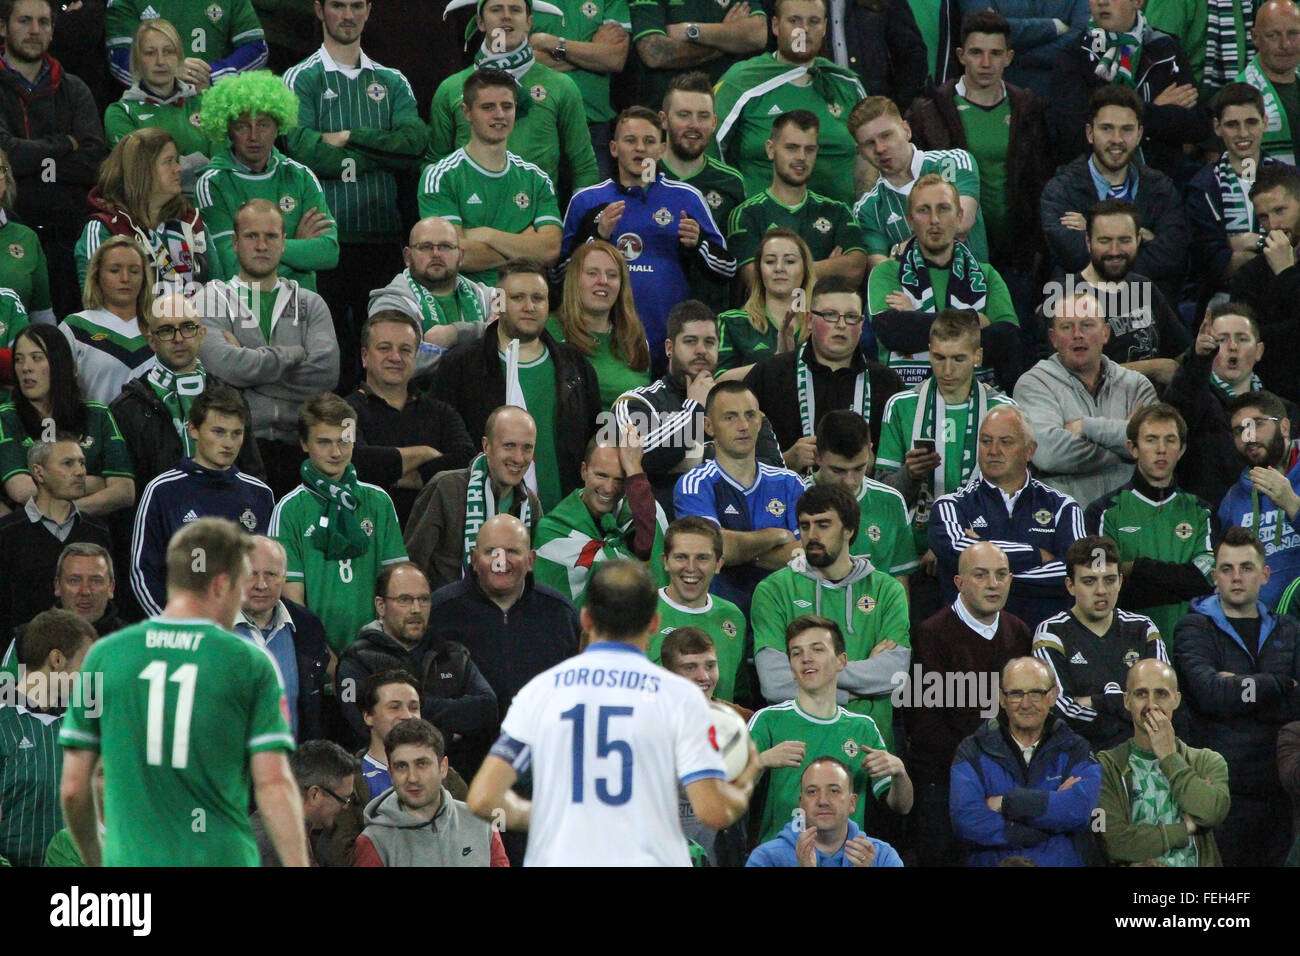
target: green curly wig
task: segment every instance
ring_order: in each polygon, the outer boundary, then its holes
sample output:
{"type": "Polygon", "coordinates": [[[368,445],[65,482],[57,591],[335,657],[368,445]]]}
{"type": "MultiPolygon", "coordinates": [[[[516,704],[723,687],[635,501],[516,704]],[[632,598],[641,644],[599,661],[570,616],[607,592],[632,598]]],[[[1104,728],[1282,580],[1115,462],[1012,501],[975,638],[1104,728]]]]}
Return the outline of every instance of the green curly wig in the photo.
{"type": "Polygon", "coordinates": [[[262,70],[241,73],[221,80],[202,96],[201,129],[210,140],[220,142],[228,138],[228,124],[244,114],[269,116],[276,120],[281,132],[297,124],[298,102],[296,95],[284,85],[282,80],[270,71],[262,70]]]}

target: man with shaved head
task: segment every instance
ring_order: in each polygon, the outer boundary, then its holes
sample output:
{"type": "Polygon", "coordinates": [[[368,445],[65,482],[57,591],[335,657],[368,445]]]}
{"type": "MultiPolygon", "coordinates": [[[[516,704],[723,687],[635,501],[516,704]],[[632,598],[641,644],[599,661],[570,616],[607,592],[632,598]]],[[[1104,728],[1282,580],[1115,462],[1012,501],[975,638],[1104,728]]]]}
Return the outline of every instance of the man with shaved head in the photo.
{"type": "Polygon", "coordinates": [[[926,866],[961,865],[948,817],[949,777],[953,756],[962,740],[979,729],[982,722],[996,714],[998,673],[1010,660],[1030,655],[1031,633],[1023,621],[1004,610],[1010,591],[1012,576],[1007,555],[995,542],[978,542],[960,553],[954,582],[959,592],[955,600],[922,623],[913,634],[913,686],[901,695],[903,705],[914,705],[905,714],[911,743],[906,763],[914,784],[916,809],[910,817],[908,847],[918,864],[926,866]],[[944,689],[938,703],[924,693],[930,686],[944,689]]]}
{"type": "Polygon", "coordinates": [[[987,722],[958,746],[951,771],[950,814],[956,836],[973,846],[967,866],[995,866],[1008,856],[1023,856],[1040,866],[1083,866],[1098,862],[1089,827],[1101,784],[1101,770],[1086,742],[1053,712],[1058,691],[1048,666],[1037,658],[1019,657],[1004,665],[1000,679],[1001,715],[987,722]]]}
{"type": "Polygon", "coordinates": [[[1263,155],[1294,165],[1300,148],[1300,85],[1297,80],[1300,63],[1300,8],[1291,0],[1269,0],[1257,9],[1251,37],[1258,52],[1242,72],[1239,79],[1259,89],[1264,97],[1266,124],[1262,145],[1263,155]]]}
{"type": "Polygon", "coordinates": [[[1213,831],[1226,818],[1230,804],[1227,761],[1211,749],[1192,748],[1175,736],[1173,716],[1181,701],[1176,673],[1168,663],[1148,657],[1135,663],[1128,671],[1124,704],[1132,718],[1133,738],[1098,755],[1102,770],[1100,841],[1109,862],[1125,864],[1148,863],[1170,866],[1222,866],[1213,831]]]}

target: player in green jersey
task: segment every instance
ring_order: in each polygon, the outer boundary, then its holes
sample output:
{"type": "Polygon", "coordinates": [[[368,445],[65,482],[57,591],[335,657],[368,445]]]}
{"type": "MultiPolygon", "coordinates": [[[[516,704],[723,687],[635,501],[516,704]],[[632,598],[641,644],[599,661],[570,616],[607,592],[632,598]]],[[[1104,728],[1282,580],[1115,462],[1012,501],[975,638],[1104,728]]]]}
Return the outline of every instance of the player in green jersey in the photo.
{"type": "Polygon", "coordinates": [[[647,654],[653,662],[660,663],[665,636],[680,628],[696,627],[708,634],[716,650],[717,668],[715,693],[721,700],[734,701],[738,684],[745,685],[742,669],[745,655],[747,625],[743,613],[732,603],[709,592],[713,579],[722,564],[723,547],[721,531],[716,524],[698,516],[688,516],[675,520],[664,535],[663,568],[668,577],[668,585],[659,589],[660,630],[651,636],[647,654]]]}
{"type": "Polygon", "coordinates": [[[728,245],[736,256],[742,280],[749,280],[757,269],[754,259],[759,243],[768,230],[775,227],[787,227],[803,236],[812,251],[817,279],[840,276],[859,286],[866,273],[867,256],[859,226],[847,205],[810,190],[808,186],[818,163],[820,125],[815,115],[805,109],[779,115],[770,125],[771,135],[765,145],[772,164],[770,185],[733,210],[728,228],[728,245]]]}
{"type": "Polygon", "coordinates": [[[755,663],[764,698],[772,703],[790,699],[795,691],[784,649],[785,626],[805,609],[836,621],[845,637],[848,662],[836,685],[849,695],[847,710],[873,717],[887,745],[892,747],[892,693],[897,689],[897,674],[906,674],[911,658],[907,597],[902,585],[863,557],[850,555],[850,547],[860,523],[860,508],[851,494],[837,485],[818,484],[804,492],[795,506],[804,553],[760,582],[754,592],[750,616],[754,632],[755,663]]]}
{"type": "Polygon", "coordinates": [[[298,434],[307,459],[301,466],[302,484],[279,501],[272,514],[269,533],[285,547],[287,562],[284,596],[311,609],[322,620],[331,650],[338,656],[355,640],[361,628],[374,618],[373,599],[375,581],[384,566],[408,560],[393,504],[387,493],[377,486],[358,481],[351,462],[356,432],[355,412],[339,396],[324,392],[305,403],[298,415],[298,434]]]}
{"type": "Polygon", "coordinates": [[[67,710],[59,741],[65,749],[61,795],[65,818],[86,865],[101,865],[101,850],[90,784],[97,759],[102,758],[105,770],[103,866],[259,866],[259,856],[249,819],[251,791],[284,866],[308,865],[301,801],[286,757],[294,745],[281,678],[269,654],[230,632],[250,576],[249,558],[254,542],[235,522],[209,518],[188,523],[172,538],[167,551],[168,600],[162,614],[97,641],[84,661],[81,698],[67,710]]]}
{"type": "Polygon", "coordinates": [[[867,792],[903,816],[912,808],[913,788],[901,759],[890,753],[875,721],[870,716],[853,712],[837,704],[838,683],[848,665],[844,635],[835,620],[806,613],[781,626],[781,651],[795,691],[793,698],[758,711],[749,724],[750,735],[759,753],[759,764],[771,773],[767,798],[759,830],[759,842],[775,838],[798,808],[801,771],[817,757],[832,756],[845,760],[853,770],[854,791],[863,795],[852,817],[860,827],[864,825],[867,792]]]}
{"type": "Polygon", "coordinates": [[[457,226],[463,251],[460,271],[474,281],[495,285],[497,267],[512,258],[535,259],[552,266],[558,260],[562,235],[562,223],[552,180],[539,168],[507,150],[507,142],[516,120],[517,86],[511,74],[500,70],[480,69],[465,81],[460,108],[470,126],[470,141],[443,160],[426,168],[421,177],[418,199],[420,217],[441,216],[457,226]]]}
{"type": "Polygon", "coordinates": [[[988,245],[980,206],[980,179],[977,164],[969,152],[959,149],[923,151],[912,145],[910,127],[902,118],[896,104],[886,97],[871,96],[855,106],[849,116],[848,127],[858,146],[859,152],[880,174],[875,186],[860,198],[853,209],[863,230],[871,268],[883,262],[912,236],[906,218],[908,197],[916,180],[928,173],[936,173],[956,186],[960,195],[960,212],[956,236],[969,246],[980,262],[988,262],[988,245]]]}

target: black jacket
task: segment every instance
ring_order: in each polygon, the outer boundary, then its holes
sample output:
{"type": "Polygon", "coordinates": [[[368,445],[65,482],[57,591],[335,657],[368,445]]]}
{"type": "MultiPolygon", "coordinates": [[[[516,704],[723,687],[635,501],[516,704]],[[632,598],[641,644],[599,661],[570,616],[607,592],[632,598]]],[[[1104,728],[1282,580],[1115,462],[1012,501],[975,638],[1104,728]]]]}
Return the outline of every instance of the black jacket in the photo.
{"type": "MultiPolygon", "coordinates": [[[[1142,151],[1146,164],[1178,179],[1184,162],[1183,143],[1201,143],[1212,135],[1212,127],[1208,108],[1201,104],[1188,108],[1170,105],[1154,106],[1154,101],[1172,84],[1196,84],[1179,40],[1148,25],[1143,38],[1142,52],[1134,72],[1137,93],[1144,105],[1142,151]]],[[[1090,99],[1095,90],[1108,84],[1094,73],[1100,57],[1091,50],[1091,36],[1083,30],[1078,43],[1059,53],[1051,78],[1050,117],[1052,136],[1061,163],[1091,150],[1085,134],[1090,99]]]]}
{"type": "MultiPolygon", "coordinates": [[[[905,0],[844,0],[844,30],[848,56],[848,68],[858,75],[869,95],[888,96],[903,111],[923,89],[928,71],[928,53],[910,6],[905,0]]],[[[833,58],[829,29],[823,47],[824,55],[833,58]]]]}
{"type": "MultiPolygon", "coordinates": [[[[1153,279],[1170,302],[1178,302],[1186,265],[1186,250],[1189,239],[1181,196],[1171,179],[1157,170],[1138,165],[1138,190],[1134,201],[1140,213],[1143,227],[1151,231],[1155,238],[1141,243],[1132,271],[1153,279]]],[[[1065,272],[1078,273],[1090,263],[1083,231],[1062,226],[1059,219],[1067,212],[1084,213],[1099,201],[1088,166],[1089,156],[1079,156],[1059,168],[1043,189],[1040,205],[1040,224],[1052,262],[1052,279],[1063,282],[1065,272]]]]}
{"type": "MultiPolygon", "coordinates": [[[[812,373],[815,410],[814,431],[826,411],[851,408],[857,375],[866,368],[870,389],[869,423],[874,447],[879,447],[880,428],[885,404],[892,395],[906,389],[899,376],[883,364],[867,359],[861,348],[856,349],[849,368],[829,370],[814,358],[811,341],[802,347],[802,354],[812,373]]],[[[773,356],[754,365],[745,378],[745,383],[754,393],[764,414],[768,416],[782,450],[789,448],[805,434],[799,411],[796,362],[800,349],[773,356]]]]}
{"type": "MultiPolygon", "coordinates": [[[[587,442],[596,432],[598,414],[602,411],[597,376],[589,361],[570,345],[557,341],[544,329],[540,336],[555,366],[556,395],[554,433],[556,455],[559,465],[562,490],[566,495],[581,485],[580,468],[587,442]]],[[[487,416],[506,401],[506,383],[505,370],[498,351],[497,322],[492,322],[485,330],[481,340],[456,346],[442,357],[435,369],[430,394],[457,409],[475,442],[484,435],[487,416]]]]}
{"type": "MultiPolygon", "coordinates": [[[[1007,218],[1009,234],[1016,238],[1009,265],[1018,272],[1032,274],[1036,255],[1045,249],[1038,217],[1038,198],[1054,171],[1050,150],[1042,148],[1047,141],[1045,103],[1030,90],[1005,83],[1010,109],[1010,121],[1006,171],[1007,218]]],[[[925,150],[957,148],[968,149],[968,140],[955,103],[958,80],[954,79],[937,87],[930,85],[923,96],[912,102],[907,114],[915,145],[925,150]]],[[[1000,270],[1009,263],[992,262],[1000,270]]]]}
{"type": "Polygon", "coordinates": [[[1174,660],[1185,705],[1191,710],[1189,744],[1218,751],[1228,763],[1231,794],[1271,795],[1281,790],[1275,756],[1280,726],[1300,717],[1300,693],[1295,685],[1300,676],[1300,622],[1286,615],[1277,617],[1261,608],[1261,647],[1252,652],[1228,624],[1217,594],[1193,601],[1192,610],[1178,625],[1174,642],[1174,660]],[[1229,672],[1233,677],[1219,677],[1219,672],[1229,672]]]}
{"type": "Polygon", "coordinates": [[[384,632],[378,620],[361,630],[356,641],[348,647],[340,658],[336,676],[336,688],[339,701],[356,701],[357,705],[344,704],[343,711],[349,725],[363,740],[369,740],[369,730],[362,718],[360,707],[360,686],[367,676],[384,670],[405,670],[421,681],[422,716],[441,730],[450,739],[452,734],[485,736],[495,731],[498,720],[496,695],[473,662],[469,652],[463,645],[434,637],[430,631],[415,649],[408,650],[384,632]]]}
{"type": "Polygon", "coordinates": [[[1265,353],[1256,370],[1269,390],[1289,401],[1300,401],[1300,364],[1295,360],[1300,348],[1300,263],[1275,274],[1263,255],[1259,255],[1238,270],[1230,284],[1231,301],[1243,302],[1251,306],[1259,319],[1262,339],[1266,346],[1265,353]]]}
{"type": "Polygon", "coordinates": [[[306,607],[282,597],[282,601],[289,612],[293,625],[292,634],[298,671],[298,741],[319,739],[325,737],[323,705],[329,659],[328,645],[323,625],[317,616],[306,607]]]}

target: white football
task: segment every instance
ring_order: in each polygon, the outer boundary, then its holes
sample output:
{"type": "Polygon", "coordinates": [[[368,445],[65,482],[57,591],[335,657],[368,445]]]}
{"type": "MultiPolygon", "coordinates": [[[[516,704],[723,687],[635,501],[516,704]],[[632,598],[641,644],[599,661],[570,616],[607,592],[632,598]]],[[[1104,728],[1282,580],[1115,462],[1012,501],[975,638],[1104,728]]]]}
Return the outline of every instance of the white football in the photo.
{"type": "Polygon", "coordinates": [[[750,738],[746,724],[739,714],[726,704],[716,701],[710,701],[713,723],[714,744],[720,753],[723,760],[728,781],[735,780],[742,772],[748,763],[750,738]]]}

